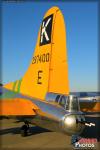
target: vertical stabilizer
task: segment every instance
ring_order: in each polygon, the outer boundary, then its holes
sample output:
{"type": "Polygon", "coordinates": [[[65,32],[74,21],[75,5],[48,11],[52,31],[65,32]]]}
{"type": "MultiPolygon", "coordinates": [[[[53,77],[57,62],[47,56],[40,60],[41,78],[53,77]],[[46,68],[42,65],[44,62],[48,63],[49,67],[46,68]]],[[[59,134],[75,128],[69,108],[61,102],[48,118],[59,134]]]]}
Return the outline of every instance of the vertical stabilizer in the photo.
{"type": "MultiPolygon", "coordinates": [[[[21,79],[22,80],[17,80],[17,82],[12,83],[13,85],[12,84],[13,89],[16,89],[16,91],[21,93],[27,95],[37,98],[43,99],[44,100],[47,92],[59,93],[64,94],[68,94],[69,92],[68,72],[66,44],[66,35],[64,19],[62,14],[59,8],[57,7],[52,7],[52,8],[48,10],[43,19],[38,35],[38,37],[35,50],[32,59],[31,63],[28,69],[25,74],[21,79]]],[[[7,86],[6,84],[5,88],[7,86]]]]}

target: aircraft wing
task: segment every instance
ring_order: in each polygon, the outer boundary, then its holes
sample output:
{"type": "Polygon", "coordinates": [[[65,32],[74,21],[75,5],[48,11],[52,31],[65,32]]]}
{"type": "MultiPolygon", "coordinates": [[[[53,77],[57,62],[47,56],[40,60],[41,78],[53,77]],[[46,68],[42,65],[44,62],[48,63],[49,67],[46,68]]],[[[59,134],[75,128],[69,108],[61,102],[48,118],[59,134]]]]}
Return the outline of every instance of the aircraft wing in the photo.
{"type": "Polygon", "coordinates": [[[0,116],[27,116],[25,115],[31,116],[36,115],[36,111],[40,110],[39,109],[36,105],[27,98],[23,97],[22,98],[20,93],[20,95],[17,93],[13,92],[9,90],[7,90],[4,88],[0,88],[0,109],[1,107],[0,112],[0,116]]]}

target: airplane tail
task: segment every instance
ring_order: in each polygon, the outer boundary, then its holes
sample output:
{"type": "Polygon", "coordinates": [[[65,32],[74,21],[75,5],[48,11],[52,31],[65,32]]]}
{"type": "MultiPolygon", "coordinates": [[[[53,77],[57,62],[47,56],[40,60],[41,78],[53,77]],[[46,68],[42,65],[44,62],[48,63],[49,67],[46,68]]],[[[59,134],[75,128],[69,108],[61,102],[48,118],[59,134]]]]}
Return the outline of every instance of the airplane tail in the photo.
{"type": "Polygon", "coordinates": [[[21,79],[22,80],[17,80],[16,82],[8,84],[5,85],[6,89],[8,86],[9,88],[21,93],[27,95],[37,98],[43,99],[44,101],[47,92],[59,93],[67,95],[69,94],[69,90],[68,71],[68,62],[67,57],[66,38],[66,33],[64,19],[62,14],[59,8],[57,7],[53,7],[48,10],[43,19],[38,35],[38,37],[35,50],[29,67],[25,74],[21,79]]]}

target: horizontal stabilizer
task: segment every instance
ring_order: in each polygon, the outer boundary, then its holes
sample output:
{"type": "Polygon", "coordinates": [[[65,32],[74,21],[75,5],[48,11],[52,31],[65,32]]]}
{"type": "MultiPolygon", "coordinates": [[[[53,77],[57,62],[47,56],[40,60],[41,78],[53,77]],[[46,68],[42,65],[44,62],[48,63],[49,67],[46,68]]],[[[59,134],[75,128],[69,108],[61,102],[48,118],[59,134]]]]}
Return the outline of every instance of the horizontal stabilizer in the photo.
{"type": "Polygon", "coordinates": [[[39,108],[29,100],[20,98],[14,98],[16,99],[2,100],[0,102],[0,108],[2,108],[0,111],[0,117],[1,115],[4,116],[8,116],[12,115],[10,116],[14,116],[18,115],[16,116],[31,115],[36,115],[36,112],[35,111],[39,110],[39,108]]]}

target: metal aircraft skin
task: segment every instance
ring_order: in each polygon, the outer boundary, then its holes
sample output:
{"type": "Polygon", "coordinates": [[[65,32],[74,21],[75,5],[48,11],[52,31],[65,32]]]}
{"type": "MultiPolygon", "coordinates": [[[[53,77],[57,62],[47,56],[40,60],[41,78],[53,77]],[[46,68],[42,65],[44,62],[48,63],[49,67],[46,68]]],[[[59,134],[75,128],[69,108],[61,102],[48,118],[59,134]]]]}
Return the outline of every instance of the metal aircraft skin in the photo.
{"type": "Polygon", "coordinates": [[[35,51],[33,57],[31,61],[28,69],[25,74],[21,79],[14,82],[9,83],[0,88],[1,92],[0,101],[0,105],[2,108],[0,112],[0,116],[12,117],[19,120],[23,122],[27,122],[29,124],[35,124],[38,126],[43,127],[49,129],[53,131],[60,131],[71,135],[76,134],[80,134],[88,123],[86,122],[85,117],[85,113],[89,112],[89,114],[96,113],[100,112],[99,107],[100,109],[100,103],[96,101],[88,102],[90,101],[80,101],[80,105],[78,98],[74,96],[70,96],[69,93],[68,66],[67,52],[66,35],[65,24],[63,16],[61,10],[57,7],[51,7],[46,13],[43,19],[38,35],[35,51]]]}

